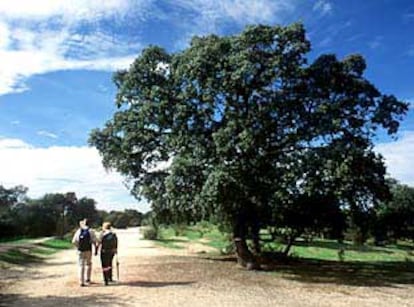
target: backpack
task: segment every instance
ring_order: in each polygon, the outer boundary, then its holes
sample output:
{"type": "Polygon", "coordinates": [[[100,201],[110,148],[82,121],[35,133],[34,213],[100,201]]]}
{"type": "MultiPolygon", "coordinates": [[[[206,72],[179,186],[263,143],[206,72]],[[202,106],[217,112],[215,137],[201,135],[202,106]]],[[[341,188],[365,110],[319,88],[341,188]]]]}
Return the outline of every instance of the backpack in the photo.
{"type": "Polygon", "coordinates": [[[91,235],[90,234],[89,229],[84,229],[82,228],[80,232],[79,239],[78,250],[81,251],[91,251],[92,249],[91,235]]]}
{"type": "Polygon", "coordinates": [[[102,239],[102,250],[112,250],[117,248],[117,238],[115,233],[110,232],[106,234],[105,234],[102,239]]]}

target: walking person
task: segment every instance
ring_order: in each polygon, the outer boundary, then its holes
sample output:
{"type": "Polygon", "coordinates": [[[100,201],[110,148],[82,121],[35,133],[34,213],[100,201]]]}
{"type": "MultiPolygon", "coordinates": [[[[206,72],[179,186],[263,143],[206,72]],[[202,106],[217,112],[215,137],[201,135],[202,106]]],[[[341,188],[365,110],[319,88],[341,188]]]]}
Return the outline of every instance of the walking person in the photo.
{"type": "Polygon", "coordinates": [[[113,281],[112,274],[113,269],[112,264],[114,256],[117,252],[118,244],[118,240],[116,234],[112,230],[110,222],[105,222],[102,226],[102,231],[99,237],[100,255],[102,267],[104,282],[106,286],[108,283],[113,281]]]}
{"type": "Polygon", "coordinates": [[[79,229],[75,233],[73,237],[72,242],[77,248],[78,257],[79,273],[79,283],[82,287],[87,285],[91,283],[92,264],[92,244],[95,248],[95,254],[97,249],[97,241],[96,236],[93,230],[89,228],[89,223],[87,219],[84,219],[79,222],[79,229]]]}

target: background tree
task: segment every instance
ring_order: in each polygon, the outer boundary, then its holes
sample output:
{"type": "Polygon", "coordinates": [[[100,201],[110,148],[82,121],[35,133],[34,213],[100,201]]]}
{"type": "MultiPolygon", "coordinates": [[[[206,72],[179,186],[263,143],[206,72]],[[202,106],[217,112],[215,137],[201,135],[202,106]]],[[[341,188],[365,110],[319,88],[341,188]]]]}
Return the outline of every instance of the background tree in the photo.
{"type": "Polygon", "coordinates": [[[79,220],[86,218],[90,219],[91,223],[99,223],[99,217],[96,208],[96,201],[85,197],[78,200],[74,192],[64,193],[49,193],[37,199],[30,199],[26,196],[27,188],[18,186],[11,189],[0,189],[4,206],[8,210],[3,210],[0,214],[0,225],[3,230],[0,235],[2,237],[24,236],[28,237],[49,236],[57,235],[62,236],[71,230],[77,227],[79,220]]]}
{"type": "Polygon", "coordinates": [[[19,185],[8,189],[1,185],[0,186],[0,227],[1,231],[0,234],[0,238],[9,237],[19,235],[19,223],[15,220],[13,210],[16,205],[20,203],[24,203],[27,199],[27,195],[28,188],[19,185]]]}
{"type": "Polygon", "coordinates": [[[378,128],[385,128],[390,135],[396,133],[401,119],[407,110],[407,105],[394,97],[381,94],[363,75],[366,66],[363,58],[356,54],[339,61],[334,55],[322,55],[309,65],[305,56],[311,47],[301,23],[286,27],[278,26],[249,26],[239,35],[220,37],[213,35],[193,38],[188,48],[176,54],[170,54],[158,47],[150,47],[144,50],[127,71],[118,72],[113,78],[118,90],[116,102],[118,110],[104,128],[92,131],[89,142],[101,152],[105,167],[115,168],[131,180],[133,195],[151,200],[154,213],[170,222],[180,220],[197,220],[214,216],[218,220],[232,229],[239,261],[246,266],[255,267],[255,259],[245,241],[250,234],[256,242],[260,228],[278,223],[280,205],[295,205],[294,199],[308,200],[317,194],[321,199],[334,198],[336,206],[358,212],[389,196],[384,180],[385,168],[381,157],[373,152],[372,139],[378,128]]]}
{"type": "Polygon", "coordinates": [[[394,180],[391,184],[391,191],[392,197],[389,201],[383,202],[379,205],[376,211],[376,220],[375,235],[377,243],[382,243],[387,240],[407,239],[414,240],[414,188],[409,186],[400,184],[394,180]]]}
{"type": "Polygon", "coordinates": [[[107,214],[105,218],[105,221],[109,221],[116,228],[123,228],[140,226],[142,222],[143,214],[136,210],[131,209],[127,209],[123,211],[112,211],[107,214]]]}

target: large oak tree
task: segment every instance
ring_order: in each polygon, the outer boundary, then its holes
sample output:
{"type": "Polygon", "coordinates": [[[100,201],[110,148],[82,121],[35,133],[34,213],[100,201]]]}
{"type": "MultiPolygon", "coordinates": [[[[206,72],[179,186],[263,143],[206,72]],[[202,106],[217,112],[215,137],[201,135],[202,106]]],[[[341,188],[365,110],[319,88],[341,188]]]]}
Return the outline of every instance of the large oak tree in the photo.
{"type": "Polygon", "coordinates": [[[222,37],[214,35],[193,38],[189,47],[181,52],[172,54],[159,47],[153,46],[144,49],[128,70],[115,73],[114,81],[118,89],[116,100],[118,110],[103,128],[92,131],[89,142],[100,151],[105,166],[119,171],[130,180],[132,194],[149,199],[154,211],[166,220],[194,220],[212,217],[232,228],[239,258],[242,264],[254,267],[256,261],[246,245],[246,237],[250,231],[256,244],[259,228],[279,222],[278,208],[305,202],[307,196],[311,199],[331,199],[338,206],[345,206],[356,212],[388,196],[384,180],[385,168],[381,157],[373,152],[372,140],[380,127],[390,134],[396,134],[401,119],[407,110],[407,105],[394,97],[382,94],[363,75],[366,65],[361,55],[352,55],[340,60],[334,54],[322,55],[309,64],[306,57],[311,47],[301,23],[288,26],[249,26],[241,34],[222,37]]]}

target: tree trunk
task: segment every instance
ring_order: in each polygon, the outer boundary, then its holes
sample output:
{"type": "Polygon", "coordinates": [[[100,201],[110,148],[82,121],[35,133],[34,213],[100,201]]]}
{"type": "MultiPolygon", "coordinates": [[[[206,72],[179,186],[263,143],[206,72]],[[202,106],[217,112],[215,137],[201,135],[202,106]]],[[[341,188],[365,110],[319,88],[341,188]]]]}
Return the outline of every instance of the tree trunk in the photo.
{"type": "Polygon", "coordinates": [[[283,252],[284,256],[287,256],[293,244],[295,239],[289,236],[288,239],[288,240],[287,244],[283,252]]]}
{"type": "Polygon", "coordinates": [[[288,256],[288,254],[291,248],[295,241],[299,236],[302,232],[297,232],[299,233],[293,233],[290,235],[288,235],[288,240],[287,245],[284,250],[283,253],[285,256],[288,256]]]}
{"type": "Polygon", "coordinates": [[[249,249],[246,242],[246,234],[247,226],[244,219],[242,215],[239,215],[236,220],[234,226],[233,230],[233,234],[234,242],[236,249],[237,262],[242,266],[250,270],[255,270],[260,268],[259,264],[258,264],[256,259],[249,249]]]}
{"type": "Polygon", "coordinates": [[[251,228],[253,244],[253,251],[256,255],[261,253],[260,238],[259,236],[260,228],[259,224],[255,221],[251,228]]]}
{"type": "Polygon", "coordinates": [[[260,265],[258,264],[256,259],[252,253],[250,251],[246,243],[246,240],[238,237],[237,236],[234,240],[235,245],[236,249],[237,261],[240,265],[248,269],[249,270],[255,270],[260,269],[260,265]]]}

